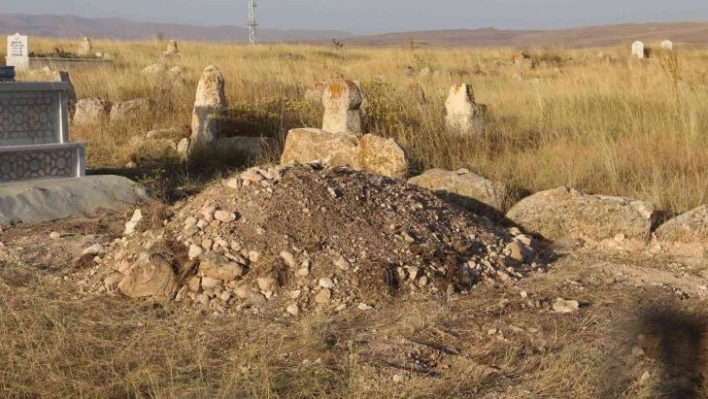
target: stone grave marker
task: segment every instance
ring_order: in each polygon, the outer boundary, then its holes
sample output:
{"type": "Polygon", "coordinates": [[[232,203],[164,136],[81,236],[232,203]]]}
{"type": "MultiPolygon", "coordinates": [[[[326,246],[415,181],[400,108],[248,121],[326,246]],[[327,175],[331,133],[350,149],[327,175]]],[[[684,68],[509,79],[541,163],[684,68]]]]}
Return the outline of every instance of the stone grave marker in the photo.
{"type": "Polygon", "coordinates": [[[644,43],[640,41],[637,41],[632,44],[632,55],[637,57],[639,59],[644,59],[645,57],[645,52],[644,43]]]}
{"type": "Polygon", "coordinates": [[[664,40],[661,44],[661,48],[668,51],[672,51],[673,49],[673,45],[672,41],[668,40],[664,40]]]}
{"type": "Polygon", "coordinates": [[[25,70],[29,68],[29,60],[28,37],[17,33],[14,35],[7,37],[7,47],[6,66],[14,66],[17,71],[25,70]]]}

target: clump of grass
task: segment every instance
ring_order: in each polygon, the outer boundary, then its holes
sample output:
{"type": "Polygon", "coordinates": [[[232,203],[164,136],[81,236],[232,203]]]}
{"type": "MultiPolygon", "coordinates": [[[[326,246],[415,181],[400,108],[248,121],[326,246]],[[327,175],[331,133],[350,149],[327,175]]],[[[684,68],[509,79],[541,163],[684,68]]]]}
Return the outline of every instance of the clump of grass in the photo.
{"type": "MultiPolygon", "coordinates": [[[[98,96],[113,102],[139,97],[154,97],[160,104],[160,113],[124,124],[96,127],[72,127],[73,139],[88,142],[89,167],[122,167],[135,156],[130,140],[156,128],[190,125],[194,91],[204,66],[217,64],[226,78],[226,95],[231,104],[230,134],[283,136],[289,128],[321,125],[320,109],[302,102],[304,89],[321,80],[340,76],[361,81],[368,95],[366,130],[399,140],[412,160],[415,173],[434,167],[452,169],[466,167],[489,178],[509,183],[523,192],[534,192],[566,185],[588,192],[628,196],[650,201],[669,213],[684,211],[705,203],[708,190],[708,135],[708,92],[704,91],[706,49],[688,49],[648,59],[641,63],[631,62],[625,48],[593,49],[535,49],[528,56],[560,68],[560,74],[543,67],[524,72],[520,80],[506,64],[514,49],[440,49],[423,47],[381,48],[346,47],[336,51],[316,46],[282,44],[252,47],[234,44],[180,43],[181,58],[169,62],[182,68],[186,91],[165,92],[139,74],[145,66],[162,60],[152,41],[127,42],[95,40],[96,51],[114,54],[116,69],[80,69],[70,72],[79,98],[98,96]],[[482,140],[447,137],[444,130],[444,102],[451,85],[463,82],[473,84],[477,101],[490,107],[486,135],[482,140]],[[405,72],[407,66],[432,66],[432,75],[409,77],[405,72]],[[427,101],[423,108],[409,89],[413,81],[421,86],[427,101]],[[609,65],[596,55],[599,50],[616,60],[609,65]]],[[[37,39],[32,39],[32,51],[45,52],[57,47],[72,48],[79,43],[66,39],[37,39]]],[[[157,154],[149,162],[160,162],[162,155],[157,154]]]]}

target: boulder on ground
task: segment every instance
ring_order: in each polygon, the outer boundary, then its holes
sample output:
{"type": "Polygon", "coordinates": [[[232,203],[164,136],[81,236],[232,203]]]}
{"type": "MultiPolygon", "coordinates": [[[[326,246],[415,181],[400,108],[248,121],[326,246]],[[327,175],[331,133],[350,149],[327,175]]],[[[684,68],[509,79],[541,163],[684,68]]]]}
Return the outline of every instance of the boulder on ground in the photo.
{"type": "Polygon", "coordinates": [[[137,99],[113,103],[110,113],[110,122],[121,122],[134,119],[137,117],[147,115],[155,111],[157,105],[154,100],[147,98],[141,98],[137,99]]]}
{"type": "Polygon", "coordinates": [[[348,133],[332,133],[312,128],[302,128],[289,131],[281,159],[283,165],[291,162],[308,163],[315,161],[334,166],[347,166],[357,170],[362,170],[394,178],[404,178],[408,169],[408,163],[405,153],[393,139],[386,139],[369,134],[362,137],[348,133]]]}
{"type": "Polygon", "coordinates": [[[73,119],[73,123],[76,125],[102,124],[108,117],[110,107],[110,103],[102,99],[96,97],[79,100],[76,104],[76,108],[73,119]]]}
{"type": "Polygon", "coordinates": [[[708,205],[704,205],[676,217],[662,224],[656,231],[656,235],[659,240],[666,241],[671,241],[687,243],[694,242],[702,242],[708,240],[708,205]]]}
{"type": "Polygon", "coordinates": [[[327,132],[314,128],[302,128],[290,130],[286,139],[284,151],[281,157],[281,163],[286,164],[293,161],[301,163],[306,163],[318,160],[326,164],[335,165],[348,165],[354,169],[362,169],[358,146],[360,141],[357,136],[353,134],[336,134],[327,132]]]}
{"type": "Polygon", "coordinates": [[[125,276],[118,285],[118,290],[124,295],[133,298],[139,298],[154,297],[167,299],[171,298],[177,285],[176,276],[171,263],[160,254],[144,253],[139,256],[137,263],[128,270],[125,276]]]}
{"type": "Polygon", "coordinates": [[[441,169],[432,169],[419,176],[411,178],[408,183],[428,189],[447,199],[473,211],[486,211],[487,206],[499,212],[504,212],[507,196],[507,191],[504,184],[489,180],[466,169],[462,169],[455,171],[449,171],[441,169]]]}
{"type": "Polygon", "coordinates": [[[587,238],[595,240],[611,239],[620,233],[629,239],[647,240],[650,236],[653,219],[654,208],[651,203],[626,198],[584,194],[567,187],[561,187],[556,189],[540,192],[524,199],[514,206],[507,214],[507,218],[514,222],[527,231],[540,234],[549,240],[558,240],[566,238],[587,238]]]}
{"type": "Polygon", "coordinates": [[[219,113],[228,107],[224,91],[225,85],[224,79],[222,74],[216,66],[210,65],[204,70],[198,85],[195,100],[192,119],[192,126],[191,145],[201,147],[209,145],[215,141],[218,137],[218,125],[216,119],[219,113]]]}
{"type": "Polygon", "coordinates": [[[161,78],[168,72],[168,68],[166,64],[162,63],[156,63],[146,67],[141,71],[141,75],[145,76],[147,78],[156,79],[161,78]]]}
{"type": "Polygon", "coordinates": [[[397,178],[404,178],[408,171],[408,163],[406,155],[402,148],[391,138],[387,139],[375,135],[367,134],[360,139],[359,146],[359,150],[362,164],[364,169],[373,173],[385,176],[397,178]]]}

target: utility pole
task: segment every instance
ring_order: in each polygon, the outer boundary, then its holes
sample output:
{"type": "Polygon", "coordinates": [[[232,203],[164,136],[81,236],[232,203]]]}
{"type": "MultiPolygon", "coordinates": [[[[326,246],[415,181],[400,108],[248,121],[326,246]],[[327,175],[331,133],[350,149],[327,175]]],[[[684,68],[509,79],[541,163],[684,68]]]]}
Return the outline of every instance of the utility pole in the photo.
{"type": "Polygon", "coordinates": [[[248,21],[247,25],[249,29],[249,45],[255,45],[257,40],[256,34],[256,30],[258,25],[256,21],[255,10],[257,6],[255,0],[249,0],[248,5],[249,8],[248,13],[248,21]]]}

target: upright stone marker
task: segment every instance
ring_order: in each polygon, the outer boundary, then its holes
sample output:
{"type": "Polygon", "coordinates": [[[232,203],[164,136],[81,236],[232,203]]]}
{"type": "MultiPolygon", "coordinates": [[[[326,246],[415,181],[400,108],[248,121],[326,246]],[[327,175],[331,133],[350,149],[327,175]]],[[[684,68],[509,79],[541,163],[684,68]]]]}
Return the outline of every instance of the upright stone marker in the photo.
{"type": "Polygon", "coordinates": [[[672,51],[673,49],[673,45],[672,41],[668,40],[664,40],[661,44],[661,48],[668,51],[672,51]]]}
{"type": "Polygon", "coordinates": [[[175,40],[170,40],[168,43],[167,49],[164,53],[165,58],[166,57],[175,57],[179,56],[179,53],[177,43],[175,40]]]}
{"type": "Polygon", "coordinates": [[[485,125],[485,106],[476,104],[473,91],[471,86],[467,84],[460,84],[452,87],[445,103],[446,111],[446,128],[452,133],[456,133],[465,135],[480,136],[484,133],[485,125]]]}
{"type": "Polygon", "coordinates": [[[645,57],[645,52],[644,43],[640,41],[637,41],[632,44],[632,55],[637,57],[639,59],[644,59],[645,57]]]}
{"type": "Polygon", "coordinates": [[[88,37],[84,37],[77,50],[77,54],[78,56],[82,56],[84,57],[90,55],[92,52],[92,45],[90,40],[88,37]]]}
{"type": "Polygon", "coordinates": [[[362,134],[361,119],[361,107],[364,100],[364,96],[363,92],[356,83],[350,80],[340,79],[334,79],[329,81],[324,91],[322,98],[325,110],[324,114],[322,131],[332,133],[349,133],[362,134]]]}
{"type": "Polygon", "coordinates": [[[217,117],[219,112],[223,111],[227,106],[224,90],[225,86],[223,75],[216,66],[210,65],[204,71],[198,84],[193,112],[192,124],[191,147],[196,148],[203,147],[212,143],[217,139],[218,134],[217,117]]]}
{"type": "Polygon", "coordinates": [[[7,47],[6,66],[15,66],[15,69],[19,71],[28,69],[29,67],[28,37],[17,33],[14,35],[7,37],[7,47]]]}

